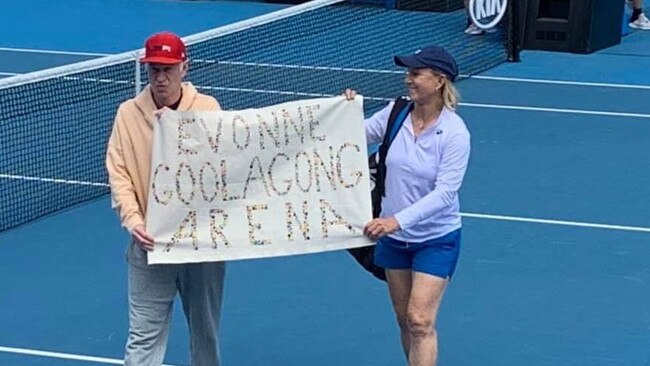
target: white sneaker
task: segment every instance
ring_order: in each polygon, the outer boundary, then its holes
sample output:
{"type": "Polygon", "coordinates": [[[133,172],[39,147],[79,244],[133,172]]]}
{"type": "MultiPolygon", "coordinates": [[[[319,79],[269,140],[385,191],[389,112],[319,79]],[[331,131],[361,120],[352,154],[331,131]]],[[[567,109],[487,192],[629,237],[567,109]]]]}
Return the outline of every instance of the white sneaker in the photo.
{"type": "Polygon", "coordinates": [[[473,23],[472,23],[464,30],[465,34],[472,35],[479,35],[483,34],[484,31],[473,23]]]}
{"type": "Polygon", "coordinates": [[[480,28],[473,23],[472,23],[466,28],[465,33],[471,35],[481,35],[485,33],[494,33],[497,31],[495,27],[488,28],[486,29],[480,28]]]}
{"type": "Polygon", "coordinates": [[[636,29],[645,30],[650,30],[650,20],[643,13],[633,22],[629,22],[629,27],[636,29]]]}

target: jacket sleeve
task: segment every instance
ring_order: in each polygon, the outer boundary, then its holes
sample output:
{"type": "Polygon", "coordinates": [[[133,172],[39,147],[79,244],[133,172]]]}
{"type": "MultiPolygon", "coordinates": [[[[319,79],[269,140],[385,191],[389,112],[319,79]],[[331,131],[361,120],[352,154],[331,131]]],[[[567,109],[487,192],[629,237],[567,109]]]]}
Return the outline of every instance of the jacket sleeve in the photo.
{"type": "Polygon", "coordinates": [[[125,138],[124,124],[122,108],[120,108],[117,113],[110,138],[108,144],[106,158],[106,167],[108,172],[111,194],[112,206],[116,211],[124,228],[131,232],[134,227],[138,225],[144,225],[144,216],[136,197],[134,185],[126,165],[124,157],[123,142],[125,138]]]}
{"type": "Polygon", "coordinates": [[[389,116],[395,102],[390,102],[387,106],[382,109],[371,116],[371,117],[364,120],[365,130],[366,134],[367,144],[374,144],[381,143],[383,140],[388,121],[389,116]]]}

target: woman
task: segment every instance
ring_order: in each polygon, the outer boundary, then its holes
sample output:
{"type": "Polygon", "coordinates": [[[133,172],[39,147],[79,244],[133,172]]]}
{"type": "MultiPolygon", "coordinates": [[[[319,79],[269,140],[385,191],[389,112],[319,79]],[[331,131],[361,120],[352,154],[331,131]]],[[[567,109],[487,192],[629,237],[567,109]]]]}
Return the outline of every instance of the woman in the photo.
{"type": "MultiPolygon", "coordinates": [[[[456,62],[448,52],[439,47],[428,46],[409,56],[395,56],[396,65],[409,68],[405,80],[413,107],[390,146],[386,160],[387,169],[381,215],[367,224],[364,229],[366,235],[377,242],[375,263],[386,270],[390,295],[401,333],[402,346],[410,366],[435,366],[437,359],[437,336],[435,328],[436,317],[444,291],[455,270],[460,248],[461,228],[458,193],[466,170],[470,152],[470,135],[463,121],[455,112],[459,97],[453,83],[459,73],[456,62]]],[[[382,142],[388,118],[392,107],[392,103],[365,121],[367,139],[369,144],[382,142]]],[[[349,89],[345,91],[347,99],[353,99],[356,93],[349,89]]]]}

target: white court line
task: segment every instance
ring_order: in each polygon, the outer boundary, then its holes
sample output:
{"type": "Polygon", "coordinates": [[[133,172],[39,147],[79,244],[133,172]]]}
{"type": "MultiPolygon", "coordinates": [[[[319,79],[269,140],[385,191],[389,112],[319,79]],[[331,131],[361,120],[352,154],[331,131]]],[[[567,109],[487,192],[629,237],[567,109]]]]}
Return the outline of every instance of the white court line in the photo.
{"type": "MultiPolygon", "coordinates": [[[[312,66],[285,64],[259,63],[236,61],[210,60],[198,59],[191,59],[192,62],[241,66],[247,66],[277,68],[291,69],[320,70],[340,72],[374,73],[383,74],[393,74],[404,75],[405,71],[356,68],[317,66],[312,66]]],[[[650,85],[620,84],[613,83],[591,82],[573,81],[545,79],[522,78],[479,75],[460,74],[458,78],[465,79],[471,79],[497,81],[548,84],[568,85],[581,86],[598,87],[621,88],[650,90],[650,85]]]]}
{"type": "MultiPolygon", "coordinates": [[[[460,74],[459,77],[465,79],[470,79],[498,81],[546,84],[566,85],[615,88],[635,89],[650,90],[650,85],[621,84],[615,83],[593,82],[574,81],[549,79],[522,78],[481,75],[474,75],[460,74]]],[[[236,65],[266,67],[296,69],[320,70],[374,73],[387,74],[404,74],[404,71],[354,68],[333,67],[321,66],[309,66],[285,64],[257,63],[234,61],[224,61],[196,59],[190,59],[192,62],[225,64],[236,65]]],[[[0,47],[0,51],[7,51],[31,53],[57,54],[64,55],[100,56],[109,56],[112,54],[84,52],[64,51],[33,49],[10,48],[0,47]]]]}
{"type": "Polygon", "coordinates": [[[486,214],[474,213],[461,213],[462,217],[483,219],[505,221],[521,222],[554,225],[579,227],[612,230],[636,232],[643,232],[650,233],[650,227],[643,227],[594,223],[571,221],[544,219],[522,217],[486,214]]]}
{"type": "Polygon", "coordinates": [[[2,72],[0,72],[0,76],[12,76],[19,75],[18,73],[2,72]]]}
{"type": "MultiPolygon", "coordinates": [[[[604,224],[583,222],[525,217],[498,215],[479,213],[473,213],[461,212],[461,216],[470,218],[474,218],[505,221],[509,221],[533,223],[569,226],[603,229],[614,230],[627,231],[646,232],[650,233],[650,227],[641,227],[610,224],[604,224]]],[[[10,179],[45,182],[90,186],[109,187],[109,184],[100,182],[90,182],[48,178],[22,176],[6,174],[0,174],[0,179],[10,179]]]]}
{"type": "MultiPolygon", "coordinates": [[[[120,359],[115,359],[100,357],[63,353],[28,349],[0,346],[0,352],[44,357],[71,360],[91,362],[107,364],[123,365],[124,361],[120,359]]],[[[172,365],[162,365],[165,366],[174,366],[172,365]]]]}
{"type": "Polygon", "coordinates": [[[617,88],[638,89],[650,90],[650,85],[619,84],[609,83],[586,82],[545,79],[515,78],[509,77],[489,76],[479,75],[471,76],[465,75],[465,77],[472,79],[496,81],[518,82],[529,83],[547,84],[570,85],[580,86],[599,87],[617,88]]]}
{"type": "Polygon", "coordinates": [[[650,118],[650,114],[602,111],[588,110],[564,109],[540,107],[519,106],[473,103],[464,103],[462,102],[458,105],[466,107],[471,107],[495,109],[518,110],[528,111],[551,112],[558,113],[577,114],[592,115],[639,118],[650,118]]]}
{"type": "Polygon", "coordinates": [[[102,57],[105,56],[109,56],[113,54],[98,53],[84,52],[62,51],[52,50],[32,49],[12,48],[8,48],[0,47],[0,51],[20,52],[27,53],[39,53],[48,54],[69,55],[92,56],[102,57]]]}
{"type": "MultiPolygon", "coordinates": [[[[588,110],[566,109],[539,107],[487,104],[462,102],[458,105],[465,107],[486,108],[493,109],[516,110],[544,112],[564,113],[569,114],[595,115],[604,116],[622,117],[645,118],[650,119],[650,114],[618,112],[588,110]]],[[[311,93],[307,93],[287,91],[280,91],[256,89],[203,86],[198,85],[197,89],[213,90],[237,92],[248,93],[273,94],[284,95],[292,95],[310,97],[329,97],[336,96],[331,94],[311,93]]],[[[385,101],[386,103],[395,99],[389,98],[364,96],[365,100],[385,101]]]]}
{"type": "MultiPolygon", "coordinates": [[[[490,220],[520,222],[554,225],[599,229],[650,233],[650,227],[644,227],[604,224],[543,219],[509,216],[472,213],[461,213],[462,217],[469,218],[486,219],[490,220]]],[[[119,359],[115,359],[91,356],[56,352],[0,346],[0,352],[63,359],[109,364],[122,365],[123,361],[119,359]]],[[[171,365],[162,365],[165,366],[173,366],[171,365]]]]}
{"type": "MultiPolygon", "coordinates": [[[[650,119],[650,114],[605,111],[591,110],[565,109],[555,108],[507,105],[489,104],[462,102],[458,105],[465,107],[496,109],[548,112],[572,114],[593,115],[617,117],[622,117],[643,118],[650,119]]],[[[313,93],[273,90],[221,87],[195,85],[197,89],[204,90],[211,90],[250,93],[285,95],[316,98],[321,97],[333,97],[333,94],[313,93]]],[[[110,83],[122,83],[127,84],[131,81],[126,81],[103,79],[93,79],[85,78],[79,80],[88,81],[110,83]]],[[[374,97],[365,95],[363,99],[387,102],[394,100],[393,98],[374,97]]],[[[76,80],[77,78],[66,78],[76,80]]]]}

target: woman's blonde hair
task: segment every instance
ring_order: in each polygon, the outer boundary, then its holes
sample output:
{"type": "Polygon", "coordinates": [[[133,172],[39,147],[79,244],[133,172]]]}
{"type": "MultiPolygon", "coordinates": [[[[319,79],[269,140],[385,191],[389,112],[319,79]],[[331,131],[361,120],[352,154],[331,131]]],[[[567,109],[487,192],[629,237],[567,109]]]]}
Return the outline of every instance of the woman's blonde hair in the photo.
{"type": "Polygon", "coordinates": [[[452,82],[448,78],[444,83],[442,87],[442,97],[444,105],[448,108],[454,110],[457,108],[460,99],[460,95],[458,91],[452,82]]]}

